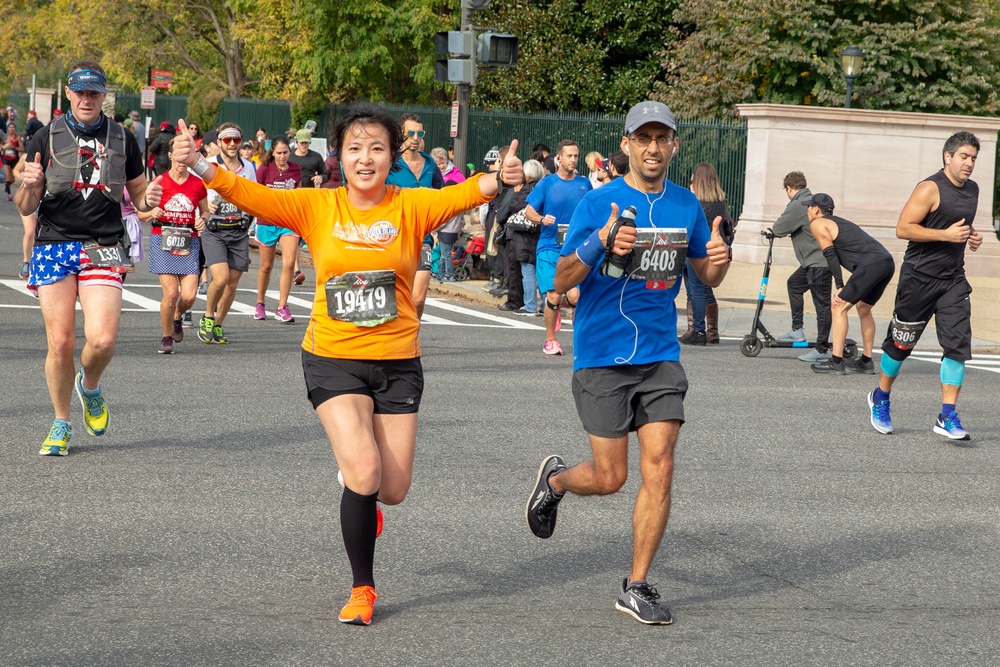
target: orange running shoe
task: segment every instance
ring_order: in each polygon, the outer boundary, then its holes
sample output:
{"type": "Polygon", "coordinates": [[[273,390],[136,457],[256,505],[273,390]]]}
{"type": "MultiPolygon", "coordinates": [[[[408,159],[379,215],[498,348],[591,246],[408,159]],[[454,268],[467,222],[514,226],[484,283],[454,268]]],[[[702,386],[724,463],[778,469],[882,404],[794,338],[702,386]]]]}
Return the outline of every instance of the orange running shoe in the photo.
{"type": "Polygon", "coordinates": [[[370,625],[372,619],[374,602],[378,597],[374,588],[366,585],[352,588],[351,598],[342,609],[339,616],[339,621],[343,623],[361,625],[370,625]]]}

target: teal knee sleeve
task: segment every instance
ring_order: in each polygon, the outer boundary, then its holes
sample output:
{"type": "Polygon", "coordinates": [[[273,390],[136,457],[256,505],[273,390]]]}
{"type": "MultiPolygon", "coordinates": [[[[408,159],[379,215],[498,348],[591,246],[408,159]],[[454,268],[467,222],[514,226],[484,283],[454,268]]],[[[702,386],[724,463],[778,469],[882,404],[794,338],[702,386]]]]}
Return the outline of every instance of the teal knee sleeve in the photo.
{"type": "Polygon", "coordinates": [[[961,386],[964,380],[965,366],[964,362],[954,360],[946,357],[942,361],[940,373],[940,378],[943,385],[961,386]]]}
{"type": "Polygon", "coordinates": [[[903,362],[895,360],[887,354],[883,353],[881,358],[880,369],[887,377],[897,377],[903,362]]]}

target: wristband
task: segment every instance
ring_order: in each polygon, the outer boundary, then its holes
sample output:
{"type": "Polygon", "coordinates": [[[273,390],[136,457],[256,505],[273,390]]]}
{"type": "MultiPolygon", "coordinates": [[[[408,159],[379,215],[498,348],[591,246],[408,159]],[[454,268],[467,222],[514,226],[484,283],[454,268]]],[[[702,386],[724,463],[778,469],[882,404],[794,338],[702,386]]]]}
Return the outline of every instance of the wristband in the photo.
{"type": "Polygon", "coordinates": [[[599,237],[599,230],[595,230],[587,239],[583,244],[576,249],[576,254],[578,258],[582,263],[591,268],[595,266],[605,256],[605,248],[599,237]]]}
{"type": "Polygon", "coordinates": [[[197,162],[190,169],[194,174],[200,177],[204,176],[210,166],[210,164],[204,156],[200,156],[197,162]]]}

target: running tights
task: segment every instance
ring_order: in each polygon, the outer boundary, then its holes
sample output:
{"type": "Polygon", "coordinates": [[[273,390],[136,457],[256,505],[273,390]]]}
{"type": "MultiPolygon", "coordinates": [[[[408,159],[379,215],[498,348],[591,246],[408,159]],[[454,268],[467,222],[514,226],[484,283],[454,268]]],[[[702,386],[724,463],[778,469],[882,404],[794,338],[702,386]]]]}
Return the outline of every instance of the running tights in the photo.
{"type": "Polygon", "coordinates": [[[345,487],[342,497],[340,512],[343,539],[351,566],[354,581],[353,586],[374,586],[373,565],[377,526],[376,504],[378,492],[368,496],[360,495],[345,487]]]}

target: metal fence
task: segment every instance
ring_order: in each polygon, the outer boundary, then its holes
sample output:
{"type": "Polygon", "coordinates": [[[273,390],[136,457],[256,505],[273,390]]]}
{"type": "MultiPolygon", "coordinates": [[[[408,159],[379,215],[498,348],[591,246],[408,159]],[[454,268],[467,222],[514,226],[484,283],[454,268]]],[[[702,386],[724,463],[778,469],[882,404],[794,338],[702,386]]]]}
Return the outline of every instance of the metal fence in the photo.
{"type": "MultiPolygon", "coordinates": [[[[592,113],[548,112],[536,113],[471,109],[469,117],[468,161],[482,169],[482,159],[492,147],[507,145],[513,137],[520,140],[522,159],[539,142],[554,148],[561,139],[569,138],[578,141],[582,155],[595,150],[606,156],[618,151],[625,116],[592,113]]],[[[677,127],[682,148],[672,162],[668,176],[676,184],[686,187],[696,164],[709,161],[717,168],[732,216],[738,220],[743,205],[746,150],[746,119],[690,119],[680,118],[677,127]]],[[[264,127],[270,136],[283,134],[291,125],[290,105],[287,101],[226,98],[222,104],[219,121],[237,122],[249,135],[258,127],[264,127]]],[[[449,146],[453,141],[450,135],[450,108],[442,107],[382,104],[385,109],[398,116],[407,111],[419,114],[424,122],[426,149],[449,146]]],[[[142,113],[153,117],[152,127],[156,128],[162,120],[174,123],[187,113],[187,96],[157,94],[156,109],[142,113]]],[[[328,105],[317,120],[319,134],[328,137],[337,122],[351,109],[351,105],[328,105]]],[[[118,91],[115,110],[126,115],[131,109],[139,109],[140,95],[118,91]]],[[[27,103],[27,94],[9,96],[16,108],[27,103]]],[[[581,172],[586,170],[581,158],[581,172]]]]}
{"type": "MultiPolygon", "coordinates": [[[[589,113],[532,113],[471,109],[469,116],[468,160],[481,170],[483,158],[491,148],[507,145],[514,138],[518,138],[521,146],[520,155],[524,159],[535,144],[543,143],[554,149],[560,140],[569,138],[579,142],[581,153],[580,171],[586,172],[581,156],[595,150],[606,156],[618,151],[624,125],[624,116],[589,113]]],[[[680,118],[678,122],[678,135],[681,142],[681,150],[672,162],[668,176],[676,184],[686,188],[697,163],[709,162],[716,166],[732,217],[738,219],[744,199],[744,178],[746,154],[746,119],[688,119],[680,118]]],[[[392,105],[381,105],[398,116],[407,110],[420,115],[426,132],[425,145],[428,151],[435,146],[447,147],[453,141],[450,135],[451,108],[392,105]]],[[[336,122],[348,112],[350,105],[329,105],[318,121],[319,128],[329,134],[336,122]]]]}

